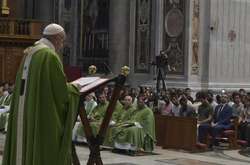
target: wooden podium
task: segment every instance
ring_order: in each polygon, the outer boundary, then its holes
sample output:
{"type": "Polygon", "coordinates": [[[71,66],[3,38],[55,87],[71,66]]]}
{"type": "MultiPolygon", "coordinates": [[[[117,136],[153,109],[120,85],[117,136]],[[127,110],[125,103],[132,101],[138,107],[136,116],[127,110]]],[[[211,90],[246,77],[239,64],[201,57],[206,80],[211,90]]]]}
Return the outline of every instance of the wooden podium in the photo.
{"type": "Polygon", "coordinates": [[[157,145],[161,146],[165,149],[167,148],[190,150],[188,151],[194,151],[196,146],[197,126],[197,119],[195,118],[184,117],[164,116],[163,115],[155,114],[156,130],[156,135],[157,145]]]}
{"type": "MultiPolygon", "coordinates": [[[[126,76],[122,75],[120,75],[116,77],[111,79],[93,78],[95,77],[83,78],[76,80],[85,84],[84,85],[80,90],[81,94],[79,106],[79,115],[81,119],[82,124],[84,128],[85,135],[88,143],[88,146],[90,150],[89,161],[88,159],[87,165],[91,165],[95,164],[98,165],[102,165],[103,163],[100,154],[100,145],[102,145],[106,134],[107,129],[113,113],[116,103],[119,98],[120,92],[125,82],[126,78],[126,76]],[[98,133],[95,137],[90,126],[89,120],[88,120],[86,112],[84,108],[84,100],[85,96],[99,88],[111,82],[115,82],[115,86],[114,90],[112,94],[111,100],[109,104],[104,118],[101,125],[98,133]]],[[[76,165],[80,165],[79,159],[78,158],[76,154],[74,146],[73,147],[73,164],[76,165]]]]}

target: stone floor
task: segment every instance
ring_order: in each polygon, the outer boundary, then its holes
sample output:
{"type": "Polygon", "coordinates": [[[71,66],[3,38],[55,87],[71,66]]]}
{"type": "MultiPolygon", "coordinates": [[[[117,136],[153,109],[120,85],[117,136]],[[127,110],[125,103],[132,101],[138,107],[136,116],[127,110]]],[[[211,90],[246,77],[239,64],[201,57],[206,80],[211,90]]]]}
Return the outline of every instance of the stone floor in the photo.
{"type": "MultiPolygon", "coordinates": [[[[238,150],[216,150],[208,152],[196,153],[188,153],[184,151],[168,150],[164,150],[157,146],[154,152],[154,155],[138,156],[131,156],[113,153],[109,150],[105,150],[101,152],[102,159],[104,164],[111,165],[250,165],[250,157],[240,155],[238,150]]],[[[89,152],[88,148],[85,146],[76,146],[78,156],[82,164],[86,164],[88,158],[89,152]]],[[[4,142],[5,136],[0,133],[0,147],[2,148],[4,142]]],[[[0,160],[2,159],[2,155],[0,155],[0,160]]]]}
{"type": "MultiPolygon", "coordinates": [[[[115,154],[110,151],[102,151],[101,153],[104,164],[109,164],[132,165],[250,165],[250,157],[246,157],[239,154],[237,150],[217,150],[208,152],[198,153],[189,153],[182,151],[168,150],[164,150],[157,146],[155,150],[156,155],[138,156],[130,156],[118,154],[115,154]]],[[[86,161],[89,153],[87,147],[77,147],[77,152],[82,164],[86,164],[86,161]]]]}

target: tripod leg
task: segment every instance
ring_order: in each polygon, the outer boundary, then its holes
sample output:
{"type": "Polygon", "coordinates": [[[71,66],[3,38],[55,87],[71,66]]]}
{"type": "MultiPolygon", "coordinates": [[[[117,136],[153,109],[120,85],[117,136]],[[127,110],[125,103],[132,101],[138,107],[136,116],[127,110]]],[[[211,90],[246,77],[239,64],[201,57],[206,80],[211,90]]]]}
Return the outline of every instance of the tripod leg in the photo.
{"type": "Polygon", "coordinates": [[[157,73],[158,71],[157,76],[156,88],[158,95],[160,91],[160,79],[161,73],[159,68],[157,68],[157,73]]]}
{"type": "Polygon", "coordinates": [[[164,91],[166,91],[166,86],[162,72],[160,70],[161,74],[161,78],[164,91]]]}

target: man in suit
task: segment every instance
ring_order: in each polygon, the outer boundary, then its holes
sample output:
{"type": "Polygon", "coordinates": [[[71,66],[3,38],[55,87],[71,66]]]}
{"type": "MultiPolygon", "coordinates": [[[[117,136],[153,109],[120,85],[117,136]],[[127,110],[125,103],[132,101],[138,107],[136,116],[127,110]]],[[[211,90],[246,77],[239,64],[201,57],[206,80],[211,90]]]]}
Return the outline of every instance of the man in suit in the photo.
{"type": "Polygon", "coordinates": [[[230,119],[232,118],[232,106],[231,108],[228,104],[228,97],[224,92],[221,96],[221,104],[217,106],[216,105],[215,111],[213,117],[213,119],[211,133],[214,140],[216,136],[217,137],[220,136],[223,131],[232,127],[230,119]]]}

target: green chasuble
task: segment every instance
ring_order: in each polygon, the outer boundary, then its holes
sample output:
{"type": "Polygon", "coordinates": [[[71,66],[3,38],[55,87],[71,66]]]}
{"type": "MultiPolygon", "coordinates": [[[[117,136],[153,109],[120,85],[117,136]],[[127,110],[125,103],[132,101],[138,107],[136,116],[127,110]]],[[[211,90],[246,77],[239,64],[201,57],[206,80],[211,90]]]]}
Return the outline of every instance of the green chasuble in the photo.
{"type": "MultiPolygon", "coordinates": [[[[90,113],[90,117],[94,119],[95,121],[99,121],[100,123],[104,117],[106,113],[107,108],[108,108],[109,103],[107,100],[106,102],[102,104],[98,104],[93,110],[91,115],[90,113]]],[[[122,105],[118,100],[115,107],[115,108],[112,115],[112,120],[117,121],[119,120],[122,114],[122,105]]]]}
{"type": "Polygon", "coordinates": [[[124,107],[121,109],[120,114],[121,114],[118,120],[117,120],[115,125],[109,129],[108,134],[108,141],[111,146],[115,145],[112,143],[114,142],[112,136],[112,135],[116,135],[116,134],[122,127],[124,123],[130,120],[131,120],[132,116],[133,112],[134,114],[135,108],[132,106],[131,106],[126,109],[124,107]]]}
{"type": "MultiPolygon", "coordinates": [[[[17,141],[18,138],[22,138],[22,148],[21,161],[21,165],[71,165],[71,144],[72,130],[78,107],[79,95],[78,91],[72,84],[67,84],[62,64],[57,54],[51,49],[46,47],[41,49],[40,49],[33,54],[29,67],[29,71],[27,79],[27,88],[25,97],[23,119],[22,123],[23,129],[23,136],[17,137],[19,132],[17,128],[18,118],[18,107],[21,89],[21,80],[24,64],[24,60],[21,64],[16,78],[16,82],[11,104],[8,124],[8,128],[2,164],[5,165],[16,165],[17,151],[18,146],[17,141]]],[[[42,42],[37,45],[43,44],[42,42]]]]}
{"type": "Polygon", "coordinates": [[[119,120],[118,120],[116,125],[122,124],[123,123],[131,119],[132,117],[133,112],[134,114],[135,108],[132,106],[128,107],[127,109],[123,108],[121,110],[120,115],[121,113],[119,120]]]}
{"type": "Polygon", "coordinates": [[[144,108],[139,110],[139,109],[134,110],[132,114],[131,115],[131,119],[124,122],[119,126],[115,128],[112,132],[112,137],[113,141],[119,143],[123,144],[128,143],[133,145],[138,149],[142,148],[146,151],[152,151],[154,147],[155,139],[155,122],[153,112],[147,107],[144,108]],[[141,127],[135,126],[135,121],[139,123],[141,127]]]}
{"type": "Polygon", "coordinates": [[[97,121],[102,120],[106,112],[107,106],[108,108],[109,103],[107,100],[105,103],[101,103],[96,106],[91,113],[90,115],[89,113],[90,118],[91,118],[95,121],[97,121]]]}
{"type": "MultiPolygon", "coordinates": [[[[92,129],[94,136],[96,136],[100,128],[100,126],[104,117],[106,113],[107,108],[108,108],[109,103],[107,100],[105,103],[99,104],[95,107],[90,115],[89,115],[90,117],[93,121],[90,122],[90,125],[92,129]]],[[[112,120],[116,122],[119,120],[122,113],[122,105],[118,100],[114,110],[111,121],[112,120]]],[[[85,137],[83,136],[85,136],[82,124],[80,124],[77,130],[77,136],[85,137]]],[[[105,137],[104,144],[104,145],[109,146],[110,146],[109,135],[110,137],[110,129],[108,129],[105,137]]]]}

